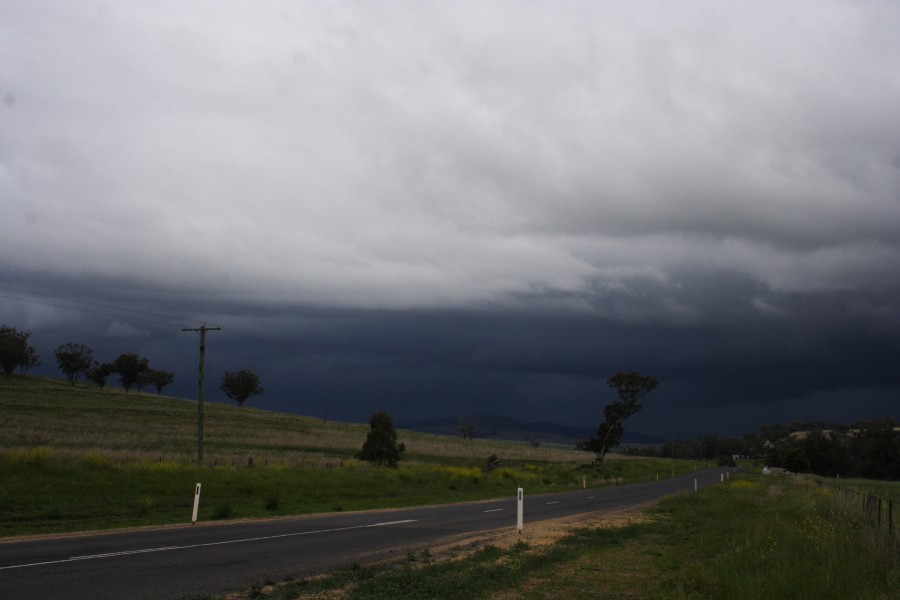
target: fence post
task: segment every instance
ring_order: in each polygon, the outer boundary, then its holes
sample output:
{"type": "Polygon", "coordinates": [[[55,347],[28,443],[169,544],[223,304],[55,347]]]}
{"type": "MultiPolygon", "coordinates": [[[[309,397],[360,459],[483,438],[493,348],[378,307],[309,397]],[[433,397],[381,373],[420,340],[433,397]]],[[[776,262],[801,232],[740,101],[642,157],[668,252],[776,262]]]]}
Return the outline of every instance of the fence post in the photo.
{"type": "Polygon", "coordinates": [[[882,523],[882,499],[879,497],[877,497],[877,525],[880,530],[882,523]]]}
{"type": "Polygon", "coordinates": [[[894,534],[893,515],[893,501],[888,499],[888,528],[892,536],[894,534]]]}

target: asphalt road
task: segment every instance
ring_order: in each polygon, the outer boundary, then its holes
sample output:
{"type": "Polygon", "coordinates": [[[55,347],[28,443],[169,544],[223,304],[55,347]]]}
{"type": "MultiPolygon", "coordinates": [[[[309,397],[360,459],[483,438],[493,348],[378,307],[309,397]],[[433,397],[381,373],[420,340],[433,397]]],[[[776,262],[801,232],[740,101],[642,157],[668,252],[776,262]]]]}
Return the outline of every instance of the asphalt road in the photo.
{"type": "MultiPolygon", "coordinates": [[[[145,529],[18,541],[0,541],[0,598],[88,600],[107,599],[151,600],[172,599],[190,595],[217,595],[250,588],[254,583],[291,577],[297,579],[331,571],[337,568],[405,556],[408,550],[427,546],[448,537],[471,532],[516,527],[517,501],[514,489],[509,499],[425,507],[354,513],[343,513],[232,523],[145,529]]],[[[681,491],[693,491],[695,477],[700,487],[717,483],[726,469],[712,469],[681,477],[647,483],[563,493],[528,496],[524,497],[524,528],[531,522],[577,514],[618,510],[644,504],[681,491]]]]}

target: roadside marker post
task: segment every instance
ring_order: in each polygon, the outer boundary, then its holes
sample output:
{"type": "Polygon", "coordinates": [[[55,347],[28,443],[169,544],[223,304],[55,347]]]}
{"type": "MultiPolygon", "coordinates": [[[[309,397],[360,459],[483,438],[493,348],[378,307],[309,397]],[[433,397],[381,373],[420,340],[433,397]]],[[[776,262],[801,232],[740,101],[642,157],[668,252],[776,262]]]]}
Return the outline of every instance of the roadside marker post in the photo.
{"type": "Polygon", "coordinates": [[[197,482],[195,489],[195,493],[193,505],[192,520],[192,524],[195,524],[197,522],[198,514],[199,503],[201,490],[201,483],[197,482]]]}
{"type": "Polygon", "coordinates": [[[698,490],[698,480],[696,477],[694,480],[694,492],[697,492],[698,490]]]}
{"type": "Polygon", "coordinates": [[[518,488],[517,493],[517,530],[520,535],[523,530],[523,488],[518,488]]]}

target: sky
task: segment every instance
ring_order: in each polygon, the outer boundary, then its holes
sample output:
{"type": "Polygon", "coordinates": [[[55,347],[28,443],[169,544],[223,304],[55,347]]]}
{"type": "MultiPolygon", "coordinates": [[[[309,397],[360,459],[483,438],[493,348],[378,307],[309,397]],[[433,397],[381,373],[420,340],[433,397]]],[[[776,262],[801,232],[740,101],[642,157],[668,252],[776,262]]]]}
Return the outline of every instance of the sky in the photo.
{"type": "Polygon", "coordinates": [[[604,382],[620,369],[654,376],[661,382],[625,429],[668,438],[752,433],[762,424],[900,417],[900,3],[893,1],[395,1],[154,1],[0,0],[0,323],[28,331],[44,362],[34,373],[61,377],[52,353],[62,343],[84,343],[103,361],[133,351],[177,375],[167,393],[196,397],[198,336],[181,328],[220,325],[207,335],[207,400],[227,402],[218,385],[225,370],[253,369],[267,390],[247,406],[361,422],[380,409],[403,421],[494,412],[523,420],[595,427],[615,393],[604,382]]]}

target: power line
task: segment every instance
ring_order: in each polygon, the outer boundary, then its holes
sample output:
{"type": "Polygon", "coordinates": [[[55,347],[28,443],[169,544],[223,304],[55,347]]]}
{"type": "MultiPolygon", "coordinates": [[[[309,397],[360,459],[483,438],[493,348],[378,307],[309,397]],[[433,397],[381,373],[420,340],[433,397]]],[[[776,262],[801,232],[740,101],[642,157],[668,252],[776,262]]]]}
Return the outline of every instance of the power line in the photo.
{"type": "Polygon", "coordinates": [[[130,308],[30,290],[7,285],[0,284],[0,290],[71,303],[85,306],[74,306],[15,296],[0,294],[0,298],[3,298],[58,308],[78,311],[106,316],[169,326],[182,326],[186,323],[202,323],[201,321],[156,313],[144,310],[130,308]]]}
{"type": "Polygon", "coordinates": [[[134,309],[91,301],[46,293],[0,284],[0,289],[41,297],[66,301],[74,303],[81,304],[125,312],[129,312],[162,318],[167,320],[179,322],[200,322],[197,321],[175,317],[138,309],[134,309]]]}

